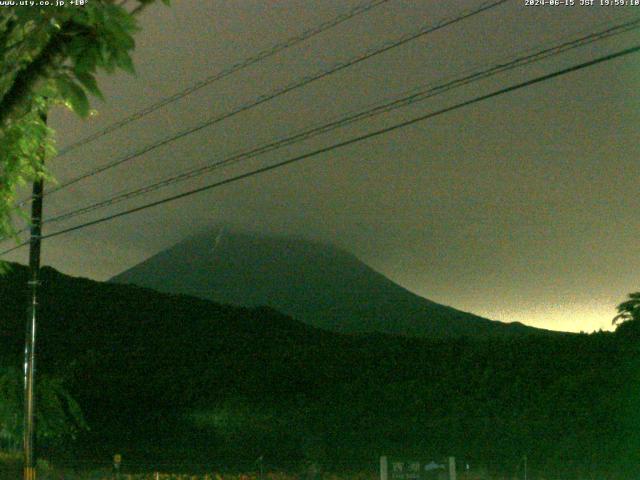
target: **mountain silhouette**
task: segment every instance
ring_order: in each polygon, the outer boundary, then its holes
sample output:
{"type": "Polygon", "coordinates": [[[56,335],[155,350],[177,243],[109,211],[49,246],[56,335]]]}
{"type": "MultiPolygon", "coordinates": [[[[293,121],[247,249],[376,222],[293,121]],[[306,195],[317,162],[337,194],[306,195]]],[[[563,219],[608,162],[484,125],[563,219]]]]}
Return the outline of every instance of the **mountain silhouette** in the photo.
{"type": "Polygon", "coordinates": [[[249,307],[268,306],[315,327],[346,333],[371,333],[376,332],[435,338],[466,336],[498,336],[544,332],[518,323],[497,322],[430,301],[406,290],[344,250],[327,244],[296,238],[263,236],[249,233],[229,232],[222,228],[188,238],[112,278],[110,282],[148,287],[162,292],[186,294],[222,303],[249,307]]]}

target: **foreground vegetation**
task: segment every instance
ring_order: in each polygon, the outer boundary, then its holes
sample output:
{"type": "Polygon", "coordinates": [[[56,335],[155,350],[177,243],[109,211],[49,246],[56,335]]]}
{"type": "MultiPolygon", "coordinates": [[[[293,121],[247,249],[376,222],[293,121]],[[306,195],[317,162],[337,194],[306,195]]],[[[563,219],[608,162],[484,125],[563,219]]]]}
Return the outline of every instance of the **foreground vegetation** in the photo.
{"type": "Polygon", "coordinates": [[[56,154],[53,132],[46,124],[46,117],[51,107],[64,106],[85,118],[91,113],[88,95],[103,98],[96,79],[97,73],[112,73],[119,70],[135,73],[131,55],[135,45],[133,35],[140,29],[135,16],[156,0],[138,0],[115,2],[107,0],[95,0],[72,5],[56,5],[52,2],[25,2],[20,6],[3,6],[0,18],[0,238],[9,237],[17,233],[12,221],[17,209],[16,190],[27,182],[50,177],[44,167],[56,154]]]}
{"type": "MultiPolygon", "coordinates": [[[[525,336],[488,341],[470,338],[434,341],[380,335],[349,336],[313,329],[269,309],[247,309],[225,306],[184,296],[165,295],[144,289],[71,278],[44,268],[39,351],[40,373],[64,380],[64,387],[80,406],[89,429],[78,430],[76,438],[40,438],[40,453],[54,464],[80,468],[88,462],[105,465],[117,451],[132,464],[163,465],[167,471],[184,471],[183,465],[200,465],[193,471],[254,471],[256,459],[262,457],[269,470],[299,472],[300,466],[314,461],[325,471],[370,471],[381,454],[432,459],[451,455],[496,477],[510,478],[520,473],[523,455],[528,456],[530,478],[637,478],[640,461],[640,381],[639,322],[625,321],[615,332],[573,335],[525,336]]],[[[0,365],[19,365],[22,348],[23,300],[26,271],[18,266],[0,280],[0,298],[16,299],[0,304],[0,365]]]]}

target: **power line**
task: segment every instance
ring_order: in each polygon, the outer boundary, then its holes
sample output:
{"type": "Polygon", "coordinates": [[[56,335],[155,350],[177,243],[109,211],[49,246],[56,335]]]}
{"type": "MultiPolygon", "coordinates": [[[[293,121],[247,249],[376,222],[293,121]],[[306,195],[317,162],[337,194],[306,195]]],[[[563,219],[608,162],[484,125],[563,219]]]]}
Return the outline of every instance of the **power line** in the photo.
{"type": "MultiPolygon", "coordinates": [[[[349,124],[430,98],[448,91],[511,69],[539,61],[560,53],[636,29],[640,23],[640,19],[635,19],[557,45],[506,61],[502,61],[494,66],[422,91],[412,90],[412,94],[355,114],[351,114],[338,120],[296,134],[241,153],[232,155],[226,159],[180,173],[152,184],[119,194],[105,200],[74,210],[59,214],[47,220],[46,224],[66,220],[105,207],[110,206],[185,180],[210,172],[220,167],[248,159],[284,146],[296,143],[349,124]]],[[[528,48],[527,53],[534,50],[528,48]]]]}
{"type": "Polygon", "coordinates": [[[354,114],[350,114],[330,123],[321,125],[240,153],[234,154],[223,160],[215,162],[171,176],[160,181],[122,193],[84,207],[61,213],[49,219],[45,223],[59,222],[134,198],[157,190],[210,172],[219,168],[258,156],[285,146],[297,143],[344,126],[422,101],[461,87],[522,66],[537,62],[579,47],[636,29],[640,26],[640,17],[633,20],[566,42],[512,59],[456,79],[418,91],[414,91],[409,95],[398,98],[354,114]]]}
{"type": "Polygon", "coordinates": [[[82,146],[117,130],[155,111],[213,83],[268,58],[337,26],[346,21],[386,3],[391,0],[375,0],[364,2],[341,14],[336,17],[304,31],[299,35],[290,38],[239,62],[219,72],[201,80],[184,89],[126,117],[89,136],[64,147],[56,156],[61,157],[82,146]]]}
{"type": "MultiPolygon", "coordinates": [[[[491,92],[440,110],[416,117],[412,119],[340,142],[267,166],[198,188],[110,215],[49,234],[43,235],[42,239],[51,238],[128,215],[219,187],[291,164],[301,161],[305,159],[353,144],[391,132],[482,101],[524,88],[608,61],[640,51],[640,44],[614,53],[599,57],[595,59],[523,82],[491,92]]],[[[8,253],[28,244],[28,241],[0,253],[0,256],[8,253]]]]}
{"type": "Polygon", "coordinates": [[[493,0],[489,2],[484,2],[474,9],[468,9],[454,17],[442,20],[435,24],[421,27],[418,31],[402,36],[400,39],[385,43],[345,62],[340,63],[318,73],[305,77],[272,92],[261,96],[251,102],[224,114],[209,119],[195,126],[146,146],[131,154],[106,164],[73,178],[46,192],[45,196],[55,193],[80,181],[98,174],[141,156],[151,151],[234,116],[290,92],[303,87],[313,82],[327,77],[337,72],[362,62],[421,37],[508,2],[510,0],[493,0]]]}

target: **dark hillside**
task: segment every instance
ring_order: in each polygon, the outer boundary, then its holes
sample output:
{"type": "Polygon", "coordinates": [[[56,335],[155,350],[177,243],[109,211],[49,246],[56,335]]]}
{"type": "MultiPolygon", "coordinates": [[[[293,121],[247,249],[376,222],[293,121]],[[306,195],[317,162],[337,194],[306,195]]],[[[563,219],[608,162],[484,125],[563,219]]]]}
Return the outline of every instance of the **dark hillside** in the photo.
{"type": "MultiPolygon", "coordinates": [[[[337,334],[305,325],[268,308],[244,308],[225,306],[191,297],[158,293],[144,288],[71,278],[44,268],[38,344],[38,371],[62,376],[84,410],[91,429],[78,440],[55,448],[68,460],[105,461],[117,450],[133,461],[154,464],[249,466],[262,454],[269,465],[295,468],[307,461],[316,461],[327,468],[346,469],[374,465],[380,453],[437,457],[451,454],[504,475],[516,473],[523,455],[528,455],[531,472],[570,479],[597,472],[616,478],[636,478],[640,448],[637,393],[639,382],[638,330],[634,324],[622,325],[619,334],[524,336],[486,340],[471,337],[436,341],[379,334],[361,335],[337,334]]],[[[8,275],[0,278],[0,350],[3,364],[20,365],[23,342],[26,269],[16,265],[8,275]]]]}

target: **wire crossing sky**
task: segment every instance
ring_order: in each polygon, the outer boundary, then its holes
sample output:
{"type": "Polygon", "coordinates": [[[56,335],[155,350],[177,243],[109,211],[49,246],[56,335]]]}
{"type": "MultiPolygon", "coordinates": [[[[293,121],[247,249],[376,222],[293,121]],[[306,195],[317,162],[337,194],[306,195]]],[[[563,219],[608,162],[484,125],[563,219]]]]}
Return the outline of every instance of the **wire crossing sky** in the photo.
{"type": "Polygon", "coordinates": [[[418,102],[424,101],[431,97],[505,71],[559,54],[571,49],[578,47],[638,28],[640,21],[636,19],[557,45],[489,67],[457,79],[449,81],[443,84],[432,86],[420,91],[414,91],[409,95],[403,97],[346,117],[276,141],[207,165],[199,168],[190,170],[149,185],[117,195],[81,208],[58,214],[47,219],[44,223],[51,223],[63,221],[146,194],[161,188],[205,174],[229,164],[238,162],[290,144],[310,138],[314,136],[349,124],[358,121],[418,102]]]}
{"type": "MultiPolygon", "coordinates": [[[[431,300],[494,319],[573,331],[609,328],[617,304],[637,288],[638,246],[638,198],[618,193],[636,188],[629,174],[638,155],[638,70],[632,56],[608,58],[637,47],[640,41],[636,25],[640,10],[632,8],[526,8],[518,2],[507,2],[407,42],[398,47],[226,117],[242,107],[419,32],[490,4],[482,2],[384,2],[291,1],[270,5],[251,0],[232,7],[214,2],[177,2],[171,10],[145,11],[135,59],[139,77],[102,80],[107,103],[95,105],[101,114],[84,123],[59,111],[49,117],[62,145],[77,145],[50,166],[63,187],[45,200],[45,217],[60,226],[45,235],[44,262],[65,272],[104,280],[185,238],[215,225],[270,234],[304,236],[342,246],[394,281],[431,300]],[[310,37],[143,115],[135,116],[246,60],[366,7],[371,8],[310,37]],[[116,168],[102,168],[163,142],[116,168]],[[215,128],[199,128],[217,117],[215,128]],[[136,116],[124,126],[108,129],[136,116]]],[[[20,248],[5,256],[9,260],[25,260],[20,248]]]]}
{"type": "Polygon", "coordinates": [[[503,4],[510,0],[495,0],[482,4],[476,8],[466,10],[451,18],[447,18],[438,22],[421,27],[415,32],[403,36],[399,39],[385,43],[379,46],[368,49],[362,54],[333,66],[328,69],[306,75],[302,78],[289,83],[284,86],[260,96],[226,113],[209,119],[195,126],[146,146],[127,156],[108,163],[96,169],[73,178],[64,182],[46,193],[50,194],[72,185],[91,176],[95,175],[128,162],[155,149],[211,126],[293,91],[306,86],[317,80],[321,80],[342,70],[353,66],[424,36],[503,4]]]}
{"type": "MultiPolygon", "coordinates": [[[[408,121],[379,130],[296,157],[211,184],[205,186],[195,190],[191,190],[175,196],[169,197],[131,209],[48,234],[42,235],[41,239],[51,238],[138,212],[170,202],[216,188],[263,173],[340,148],[403,128],[461,108],[523,88],[586,68],[640,51],[640,45],[617,52],[568,68],[495,91],[450,107],[412,119],[408,121]]],[[[0,253],[1,256],[30,243],[26,241],[13,248],[0,253]]]]}
{"type": "Polygon", "coordinates": [[[161,108],[185,97],[213,83],[274,55],[328,30],[338,25],[385,3],[391,0],[375,0],[364,2],[326,22],[304,31],[301,35],[290,38],[239,62],[213,75],[199,81],[190,86],[138,111],[115,123],[110,125],[102,130],[62,148],[57,155],[61,157],[77,148],[98,139],[148,115],[161,108]]]}

